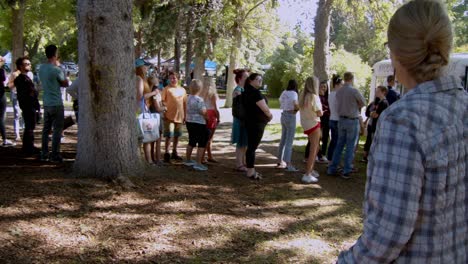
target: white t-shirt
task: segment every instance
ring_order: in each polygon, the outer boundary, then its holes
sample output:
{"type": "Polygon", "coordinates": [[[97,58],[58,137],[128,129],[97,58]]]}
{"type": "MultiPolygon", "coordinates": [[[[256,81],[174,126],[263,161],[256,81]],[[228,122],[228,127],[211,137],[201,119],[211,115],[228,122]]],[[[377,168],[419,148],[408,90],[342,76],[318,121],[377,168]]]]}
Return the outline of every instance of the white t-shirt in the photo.
{"type": "Polygon", "coordinates": [[[337,104],[336,95],[336,91],[331,91],[328,97],[329,106],[330,114],[330,120],[337,121],[339,120],[339,116],[337,112],[337,104]]]}
{"type": "Polygon", "coordinates": [[[317,116],[316,112],[323,109],[322,108],[321,102],[319,96],[315,95],[313,95],[312,101],[305,105],[305,107],[300,109],[300,115],[301,127],[302,125],[304,131],[306,131],[316,126],[320,121],[320,117],[317,116]]]}
{"type": "Polygon", "coordinates": [[[294,91],[283,91],[279,99],[280,103],[280,108],[284,111],[290,111],[294,110],[294,102],[298,103],[298,94],[294,91]]]}

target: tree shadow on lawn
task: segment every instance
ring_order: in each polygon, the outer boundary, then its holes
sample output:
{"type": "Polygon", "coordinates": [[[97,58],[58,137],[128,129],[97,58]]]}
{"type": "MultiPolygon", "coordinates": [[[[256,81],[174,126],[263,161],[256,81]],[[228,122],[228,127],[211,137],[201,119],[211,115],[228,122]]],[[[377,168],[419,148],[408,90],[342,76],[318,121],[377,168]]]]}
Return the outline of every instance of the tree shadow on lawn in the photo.
{"type": "MultiPolygon", "coordinates": [[[[18,260],[38,259],[42,262],[53,260],[70,263],[135,262],[177,263],[237,262],[262,263],[305,263],[309,261],[320,263],[335,256],[341,242],[357,235],[361,231],[360,219],[364,182],[358,179],[349,181],[322,176],[318,185],[300,185],[300,173],[287,173],[273,168],[275,146],[262,144],[259,154],[258,164],[263,165],[259,169],[267,177],[261,182],[252,182],[240,173],[234,171],[234,146],[219,143],[215,148],[220,164],[211,165],[208,172],[196,172],[179,164],[156,169],[148,169],[145,174],[131,178],[138,188],[127,190],[93,179],[78,179],[67,176],[71,169],[71,163],[46,168],[40,167],[24,171],[19,175],[10,174],[0,176],[0,191],[5,194],[1,196],[0,240],[10,241],[0,247],[0,258],[15,264],[18,260]],[[322,258],[320,251],[308,256],[296,247],[264,246],[270,242],[295,240],[302,237],[317,239],[330,246],[322,258]],[[84,242],[78,242],[70,237],[51,245],[48,231],[31,231],[38,226],[54,227],[56,233],[73,237],[85,236],[84,242]],[[17,246],[25,242],[26,237],[43,242],[33,244],[28,250],[17,246]],[[10,231],[18,225],[25,229],[23,235],[10,231]]],[[[295,153],[294,160],[301,160],[302,153],[295,153]]],[[[227,132],[219,136],[227,137],[227,132]]],[[[318,169],[323,174],[323,166],[318,169]]]]}

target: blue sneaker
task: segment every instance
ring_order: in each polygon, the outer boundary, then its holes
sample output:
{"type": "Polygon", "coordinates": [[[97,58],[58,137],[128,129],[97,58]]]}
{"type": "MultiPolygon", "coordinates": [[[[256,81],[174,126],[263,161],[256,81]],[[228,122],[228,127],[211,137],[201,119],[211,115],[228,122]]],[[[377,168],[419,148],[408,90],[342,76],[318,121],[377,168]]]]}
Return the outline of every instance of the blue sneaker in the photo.
{"type": "Polygon", "coordinates": [[[207,167],[201,164],[196,164],[192,167],[196,170],[199,171],[207,171],[208,169],[207,167]]]}
{"type": "Polygon", "coordinates": [[[183,164],[186,166],[193,166],[197,164],[194,160],[186,160],[183,164]]]}

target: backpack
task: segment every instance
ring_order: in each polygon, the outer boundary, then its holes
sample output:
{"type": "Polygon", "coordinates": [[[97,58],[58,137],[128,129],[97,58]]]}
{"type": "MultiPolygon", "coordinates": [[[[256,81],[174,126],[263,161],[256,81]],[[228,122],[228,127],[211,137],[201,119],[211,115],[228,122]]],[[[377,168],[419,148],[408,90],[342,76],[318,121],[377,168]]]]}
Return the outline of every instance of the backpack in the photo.
{"type": "Polygon", "coordinates": [[[240,94],[233,98],[232,113],[232,115],[236,118],[240,120],[245,120],[246,116],[246,112],[243,100],[243,94],[240,94]]]}

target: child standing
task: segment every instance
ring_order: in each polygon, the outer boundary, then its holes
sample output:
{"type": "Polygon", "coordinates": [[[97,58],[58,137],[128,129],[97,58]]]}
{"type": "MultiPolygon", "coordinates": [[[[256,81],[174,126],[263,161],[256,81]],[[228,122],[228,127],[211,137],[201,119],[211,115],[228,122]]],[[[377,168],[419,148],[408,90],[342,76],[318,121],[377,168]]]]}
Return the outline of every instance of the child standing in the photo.
{"type": "Polygon", "coordinates": [[[202,164],[202,160],[207,142],[209,137],[209,131],[206,125],[207,112],[204,100],[199,95],[203,83],[197,79],[193,79],[189,85],[190,93],[188,97],[186,105],[186,125],[189,136],[189,142],[186,151],[186,161],[184,164],[188,166],[193,166],[194,169],[200,171],[206,171],[208,168],[202,164]],[[192,149],[197,147],[197,152],[196,161],[191,160],[192,149]]]}

